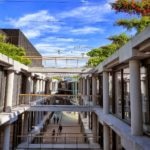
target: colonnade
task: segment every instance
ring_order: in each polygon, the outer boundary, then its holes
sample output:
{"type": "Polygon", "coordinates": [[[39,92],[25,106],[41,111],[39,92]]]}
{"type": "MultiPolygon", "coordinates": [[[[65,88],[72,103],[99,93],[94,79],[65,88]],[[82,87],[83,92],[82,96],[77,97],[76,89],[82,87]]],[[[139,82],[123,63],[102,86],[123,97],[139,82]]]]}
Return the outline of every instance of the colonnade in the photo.
{"type": "MultiPolygon", "coordinates": [[[[131,60],[129,61],[130,81],[130,95],[131,107],[130,105],[131,113],[131,135],[138,136],[142,135],[143,134],[142,119],[142,105],[141,92],[140,69],[140,60],[131,60]]],[[[97,84],[96,79],[97,81],[95,74],[93,74],[86,76],[82,76],[80,79],[80,86],[79,91],[80,89],[80,94],[83,95],[83,102],[88,99],[84,99],[84,95],[90,96],[90,88],[92,88],[92,99],[93,105],[97,105],[98,103],[95,98],[96,95],[97,97],[97,84]],[[92,83],[90,86],[90,79],[92,79],[92,83]],[[87,84],[84,83],[87,82],[87,84]]],[[[103,75],[103,99],[103,114],[107,116],[108,115],[110,114],[110,107],[109,88],[109,71],[104,69],[104,71],[99,73],[103,75]]],[[[104,122],[103,125],[103,142],[104,150],[109,150],[109,145],[110,134],[109,134],[111,127],[107,122],[104,122]]],[[[93,134],[96,135],[96,124],[97,118],[96,120],[94,116],[93,123],[93,134]]],[[[87,118],[89,122],[89,113],[87,113],[87,118]]]]}

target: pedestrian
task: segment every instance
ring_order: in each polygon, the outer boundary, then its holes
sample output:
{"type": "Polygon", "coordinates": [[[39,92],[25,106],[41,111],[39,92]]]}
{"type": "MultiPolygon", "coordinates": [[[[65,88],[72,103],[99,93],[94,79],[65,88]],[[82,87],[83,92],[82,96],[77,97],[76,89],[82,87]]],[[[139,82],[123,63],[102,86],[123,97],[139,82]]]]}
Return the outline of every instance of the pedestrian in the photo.
{"type": "Polygon", "coordinates": [[[53,129],[52,134],[52,143],[56,142],[55,141],[55,129],[53,129]]]}
{"type": "Polygon", "coordinates": [[[55,125],[55,123],[56,119],[54,115],[53,120],[55,125]]]}
{"type": "Polygon", "coordinates": [[[59,117],[57,115],[57,125],[59,122],[59,117]]]}
{"type": "Polygon", "coordinates": [[[52,134],[52,136],[55,136],[55,129],[53,129],[52,134]]]}
{"type": "Polygon", "coordinates": [[[59,134],[61,134],[62,130],[62,126],[63,125],[59,124],[58,131],[59,134]]]}

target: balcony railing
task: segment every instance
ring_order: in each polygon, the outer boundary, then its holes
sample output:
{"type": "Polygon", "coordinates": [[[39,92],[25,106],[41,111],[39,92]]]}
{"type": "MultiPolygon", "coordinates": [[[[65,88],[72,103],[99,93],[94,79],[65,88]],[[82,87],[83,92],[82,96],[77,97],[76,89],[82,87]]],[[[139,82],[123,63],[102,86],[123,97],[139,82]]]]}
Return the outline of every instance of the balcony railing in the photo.
{"type": "Polygon", "coordinates": [[[99,95],[69,95],[61,94],[63,95],[59,94],[53,95],[37,94],[20,94],[19,97],[19,105],[25,105],[34,106],[39,105],[37,106],[42,105],[65,105],[86,106],[88,107],[93,106],[98,106],[100,104],[99,101],[99,95]]]}

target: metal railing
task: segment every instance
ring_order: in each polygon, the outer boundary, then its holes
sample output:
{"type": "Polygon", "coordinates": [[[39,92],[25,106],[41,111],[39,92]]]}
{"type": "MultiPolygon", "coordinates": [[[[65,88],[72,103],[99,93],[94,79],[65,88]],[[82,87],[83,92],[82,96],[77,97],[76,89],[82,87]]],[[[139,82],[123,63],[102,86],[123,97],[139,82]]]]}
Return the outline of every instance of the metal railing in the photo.
{"type": "MultiPolygon", "coordinates": [[[[40,133],[40,135],[31,135],[33,134],[27,135],[23,135],[17,136],[17,141],[19,141],[17,145],[18,145],[16,149],[26,149],[28,148],[33,149],[31,148],[38,149],[43,149],[47,147],[48,148],[60,147],[60,145],[67,145],[71,146],[72,144],[72,148],[79,148],[84,145],[85,148],[91,148],[91,146],[95,146],[95,149],[100,149],[100,147],[98,143],[100,137],[98,136],[93,136],[90,132],[88,136],[81,133],[64,133],[53,135],[49,132],[50,133],[40,133]],[[91,141],[90,138],[93,140],[93,143],[88,142],[91,141]],[[96,145],[93,145],[94,144],[96,145]]],[[[63,147],[62,148],[63,150],[63,147]]]]}
{"type": "Polygon", "coordinates": [[[70,95],[58,94],[54,95],[38,94],[20,94],[19,97],[19,105],[25,104],[26,105],[73,105],[88,106],[92,106],[99,105],[99,95],[70,95]]]}

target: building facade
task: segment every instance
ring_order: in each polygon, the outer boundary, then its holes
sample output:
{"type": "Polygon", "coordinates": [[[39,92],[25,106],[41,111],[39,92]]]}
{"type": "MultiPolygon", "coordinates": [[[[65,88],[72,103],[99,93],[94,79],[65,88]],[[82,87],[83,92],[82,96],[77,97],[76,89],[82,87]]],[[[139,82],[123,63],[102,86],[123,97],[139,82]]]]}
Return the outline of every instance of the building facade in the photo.
{"type": "MultiPolygon", "coordinates": [[[[85,134],[90,132],[93,138],[86,136],[91,144],[98,143],[102,149],[107,150],[149,150],[150,144],[150,26],[142,32],[134,37],[130,41],[111,56],[92,70],[80,75],[78,86],[79,91],[78,96],[79,105],[75,106],[76,108],[84,105],[84,111],[77,109],[79,113],[79,120],[82,125],[82,129],[85,134]]],[[[44,96],[49,94],[58,88],[56,82],[52,85],[52,80],[43,73],[33,73],[29,71],[30,67],[23,65],[18,62],[11,59],[4,55],[0,54],[0,112],[0,149],[7,150],[17,149],[18,145],[26,141],[26,136],[29,134],[37,135],[44,131],[49,122],[52,113],[50,109],[48,112],[46,107],[42,106],[46,111],[38,111],[32,110],[32,105],[37,106],[42,102],[47,103],[48,98],[44,96]]],[[[28,142],[39,139],[34,139],[34,135],[28,142]]],[[[63,109],[62,105],[56,107],[63,109]]],[[[70,105],[65,107],[71,107],[70,105]]]]}
{"type": "MultiPolygon", "coordinates": [[[[42,58],[41,54],[40,54],[32,44],[21,31],[22,30],[16,29],[0,29],[0,33],[6,35],[7,39],[6,37],[6,42],[16,45],[16,46],[24,48],[26,52],[26,55],[30,57],[28,58],[34,57],[32,56],[42,58]]],[[[31,67],[38,66],[42,67],[42,59],[31,59],[32,63],[30,65],[31,67]]]]}
{"type": "MultiPolygon", "coordinates": [[[[101,146],[106,150],[124,149],[131,150],[140,150],[138,149],[148,150],[150,145],[150,103],[150,27],[135,37],[111,56],[103,62],[96,67],[91,73],[84,75],[84,73],[80,79],[80,84],[81,85],[80,91],[82,98],[83,103],[88,103],[91,98],[93,105],[99,105],[101,108],[96,110],[93,115],[96,115],[98,122],[98,131],[95,132],[95,134],[103,137],[103,142],[101,142],[101,146]]],[[[87,118],[91,118],[91,123],[93,117],[87,116],[87,118]]],[[[89,123],[89,128],[94,128],[90,125],[89,123]]]]}

